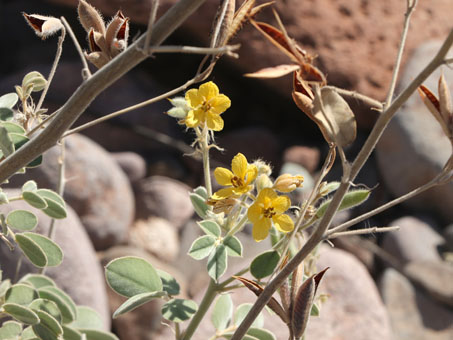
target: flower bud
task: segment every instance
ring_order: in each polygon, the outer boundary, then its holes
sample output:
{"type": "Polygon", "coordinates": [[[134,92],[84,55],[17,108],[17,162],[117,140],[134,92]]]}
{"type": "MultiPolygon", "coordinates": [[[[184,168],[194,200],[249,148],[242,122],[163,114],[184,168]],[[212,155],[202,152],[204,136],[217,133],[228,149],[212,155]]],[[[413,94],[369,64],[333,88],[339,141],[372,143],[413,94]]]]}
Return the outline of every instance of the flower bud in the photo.
{"type": "Polygon", "coordinates": [[[263,174],[259,175],[255,182],[258,193],[259,192],[263,189],[266,188],[271,188],[272,186],[273,185],[271,180],[267,174],[263,174]]]}
{"type": "Polygon", "coordinates": [[[279,192],[288,193],[293,191],[297,188],[301,187],[304,180],[304,177],[300,175],[296,175],[296,176],[288,174],[283,174],[278,177],[275,182],[273,188],[279,192]]]}
{"type": "Polygon", "coordinates": [[[177,97],[168,100],[172,103],[174,107],[168,111],[167,112],[168,115],[174,118],[180,119],[184,119],[187,115],[190,110],[190,108],[187,103],[186,99],[183,97],[177,97]]]}
{"type": "Polygon", "coordinates": [[[270,176],[272,172],[272,169],[270,165],[262,160],[258,159],[259,160],[255,160],[252,164],[256,166],[258,170],[258,175],[264,174],[268,176],[270,176]]]}

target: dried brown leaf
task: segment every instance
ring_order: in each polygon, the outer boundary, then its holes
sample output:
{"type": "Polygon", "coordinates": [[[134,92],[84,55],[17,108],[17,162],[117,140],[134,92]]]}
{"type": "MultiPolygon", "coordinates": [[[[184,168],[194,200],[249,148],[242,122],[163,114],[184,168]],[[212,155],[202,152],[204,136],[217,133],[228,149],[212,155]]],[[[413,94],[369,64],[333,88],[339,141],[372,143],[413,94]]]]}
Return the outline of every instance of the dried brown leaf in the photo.
{"type": "Polygon", "coordinates": [[[276,2],[274,1],[269,1],[271,2],[264,3],[255,7],[252,8],[249,14],[250,18],[253,18],[260,12],[265,8],[270,6],[274,4],[276,2]]]}
{"type": "Polygon", "coordinates": [[[96,31],[102,34],[105,34],[105,25],[101,15],[96,9],[84,0],[79,0],[78,11],[80,22],[88,34],[92,27],[96,31]]]}
{"type": "Polygon", "coordinates": [[[306,95],[300,92],[293,91],[292,96],[295,103],[301,111],[305,113],[307,115],[313,120],[312,109],[313,111],[313,100],[306,95]]]}
{"type": "Polygon", "coordinates": [[[53,17],[45,16],[34,14],[29,15],[25,13],[22,13],[26,21],[39,37],[41,37],[43,40],[61,30],[63,26],[60,19],[53,17]]]}
{"type": "Polygon", "coordinates": [[[421,98],[425,105],[442,127],[442,128],[448,137],[449,133],[448,129],[449,130],[445,121],[444,121],[442,116],[440,112],[440,103],[436,96],[426,87],[424,85],[420,85],[418,89],[419,94],[421,98]]]}
{"type": "Polygon", "coordinates": [[[269,78],[278,78],[284,76],[293,72],[299,69],[299,65],[291,64],[284,64],[272,67],[264,68],[255,72],[251,73],[244,74],[244,76],[254,78],[268,79],[269,78]]]}

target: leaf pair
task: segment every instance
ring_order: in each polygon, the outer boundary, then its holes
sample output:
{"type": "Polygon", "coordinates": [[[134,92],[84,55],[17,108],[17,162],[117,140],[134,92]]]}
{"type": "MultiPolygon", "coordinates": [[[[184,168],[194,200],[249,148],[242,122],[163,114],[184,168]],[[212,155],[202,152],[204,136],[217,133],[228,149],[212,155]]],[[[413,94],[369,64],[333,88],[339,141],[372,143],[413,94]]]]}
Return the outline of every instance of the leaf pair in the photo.
{"type": "Polygon", "coordinates": [[[88,40],[90,49],[90,53],[85,53],[86,58],[98,68],[102,67],[127,47],[129,31],[129,18],[125,17],[119,10],[107,26],[106,26],[102,17],[98,11],[84,0],[80,0],[78,8],[79,20],[86,31],[88,35],[88,40]]]}

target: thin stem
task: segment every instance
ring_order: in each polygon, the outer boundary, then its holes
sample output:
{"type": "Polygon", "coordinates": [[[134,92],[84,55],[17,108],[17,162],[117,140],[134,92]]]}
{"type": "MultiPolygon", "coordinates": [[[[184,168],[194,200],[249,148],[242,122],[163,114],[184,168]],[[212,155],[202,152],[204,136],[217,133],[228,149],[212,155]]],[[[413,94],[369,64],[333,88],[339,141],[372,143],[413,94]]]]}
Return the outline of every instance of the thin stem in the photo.
{"type": "Polygon", "coordinates": [[[37,105],[34,111],[37,112],[39,111],[43,103],[49,88],[52,81],[61,56],[63,48],[62,47],[66,34],[66,30],[64,26],[62,26],[61,33],[61,34],[58,39],[57,45],[57,49],[54,61],[47,79],[46,85],[43,90],[37,105]]]}
{"type": "Polygon", "coordinates": [[[377,233],[381,233],[395,231],[397,231],[401,228],[398,226],[392,226],[390,227],[375,227],[363,229],[354,230],[341,232],[334,233],[327,237],[328,238],[325,238],[330,240],[339,237],[346,236],[359,235],[377,233]]]}
{"type": "Polygon", "coordinates": [[[197,311],[191,320],[188,326],[183,335],[182,340],[187,340],[191,339],[195,331],[198,327],[212,303],[216,295],[217,291],[217,285],[213,279],[211,279],[206,292],[201,302],[197,311]]]}
{"type": "Polygon", "coordinates": [[[353,91],[347,90],[333,86],[326,86],[326,87],[334,90],[339,94],[350,97],[356,99],[357,99],[372,107],[374,107],[379,110],[382,110],[383,106],[381,102],[374,99],[363,94],[353,91]]]}
{"type": "Polygon", "coordinates": [[[60,17],[60,19],[63,23],[72,40],[77,51],[80,57],[81,61],[83,65],[82,74],[82,76],[84,80],[88,79],[92,75],[89,69],[89,67],[86,59],[82,49],[71,27],[64,17],[60,17]]]}
{"type": "Polygon", "coordinates": [[[200,145],[202,153],[203,161],[203,170],[205,182],[205,186],[207,191],[208,197],[212,196],[211,173],[210,169],[209,148],[208,137],[209,139],[209,131],[207,126],[206,123],[203,127],[201,134],[200,141],[200,145]]]}
{"type": "Polygon", "coordinates": [[[20,270],[22,265],[23,259],[23,255],[21,252],[21,256],[20,254],[18,261],[16,265],[16,268],[13,282],[17,282],[19,278],[20,270]]]}
{"type": "Polygon", "coordinates": [[[195,54],[212,55],[216,55],[221,53],[236,58],[239,56],[235,53],[232,52],[237,49],[241,46],[237,44],[238,45],[230,45],[219,47],[214,48],[210,48],[191,46],[170,45],[158,46],[149,48],[150,53],[176,53],[195,54]]]}
{"type": "Polygon", "coordinates": [[[421,186],[404,195],[397,198],[379,207],[348,221],[333,228],[328,230],[325,235],[327,238],[331,235],[345,230],[351,226],[363,221],[379,213],[388,209],[409,199],[437,185],[437,179],[440,177],[438,176],[421,186]]]}
{"type": "Polygon", "coordinates": [[[247,222],[248,221],[248,217],[246,213],[245,213],[241,220],[232,228],[230,230],[226,235],[225,238],[229,236],[233,235],[240,231],[247,222]]]}
{"type": "Polygon", "coordinates": [[[398,50],[391,81],[386,99],[384,105],[384,110],[388,108],[391,104],[395,89],[397,81],[402,58],[405,45],[410,22],[411,16],[415,9],[418,1],[419,0],[407,1],[407,9],[405,14],[405,18],[404,22],[403,29],[400,40],[400,44],[398,50]]]}
{"type": "Polygon", "coordinates": [[[247,268],[244,268],[233,275],[232,276],[221,283],[218,284],[218,288],[221,289],[228,285],[230,283],[234,281],[235,280],[234,276],[240,276],[248,272],[249,270],[249,266],[245,267],[247,268]]]}
{"type": "Polygon", "coordinates": [[[147,27],[146,35],[143,50],[147,53],[149,53],[149,49],[151,40],[152,32],[156,17],[157,13],[157,10],[159,6],[159,0],[151,0],[151,5],[149,19],[147,27]]]}

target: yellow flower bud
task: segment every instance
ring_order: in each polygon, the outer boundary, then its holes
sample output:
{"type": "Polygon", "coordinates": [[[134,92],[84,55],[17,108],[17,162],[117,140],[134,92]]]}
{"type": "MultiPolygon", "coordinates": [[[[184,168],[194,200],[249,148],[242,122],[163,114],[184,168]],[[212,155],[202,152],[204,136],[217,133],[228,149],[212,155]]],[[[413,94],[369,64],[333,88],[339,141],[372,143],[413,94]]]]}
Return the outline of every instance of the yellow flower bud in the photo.
{"type": "Polygon", "coordinates": [[[259,192],[263,189],[266,188],[272,188],[273,185],[271,180],[268,175],[264,174],[260,174],[262,175],[259,175],[255,182],[258,193],[259,192]]]}
{"type": "Polygon", "coordinates": [[[297,188],[301,187],[304,179],[304,177],[300,175],[296,175],[296,176],[288,174],[283,174],[278,177],[274,183],[274,184],[273,188],[279,192],[288,193],[293,191],[297,188]]]}

